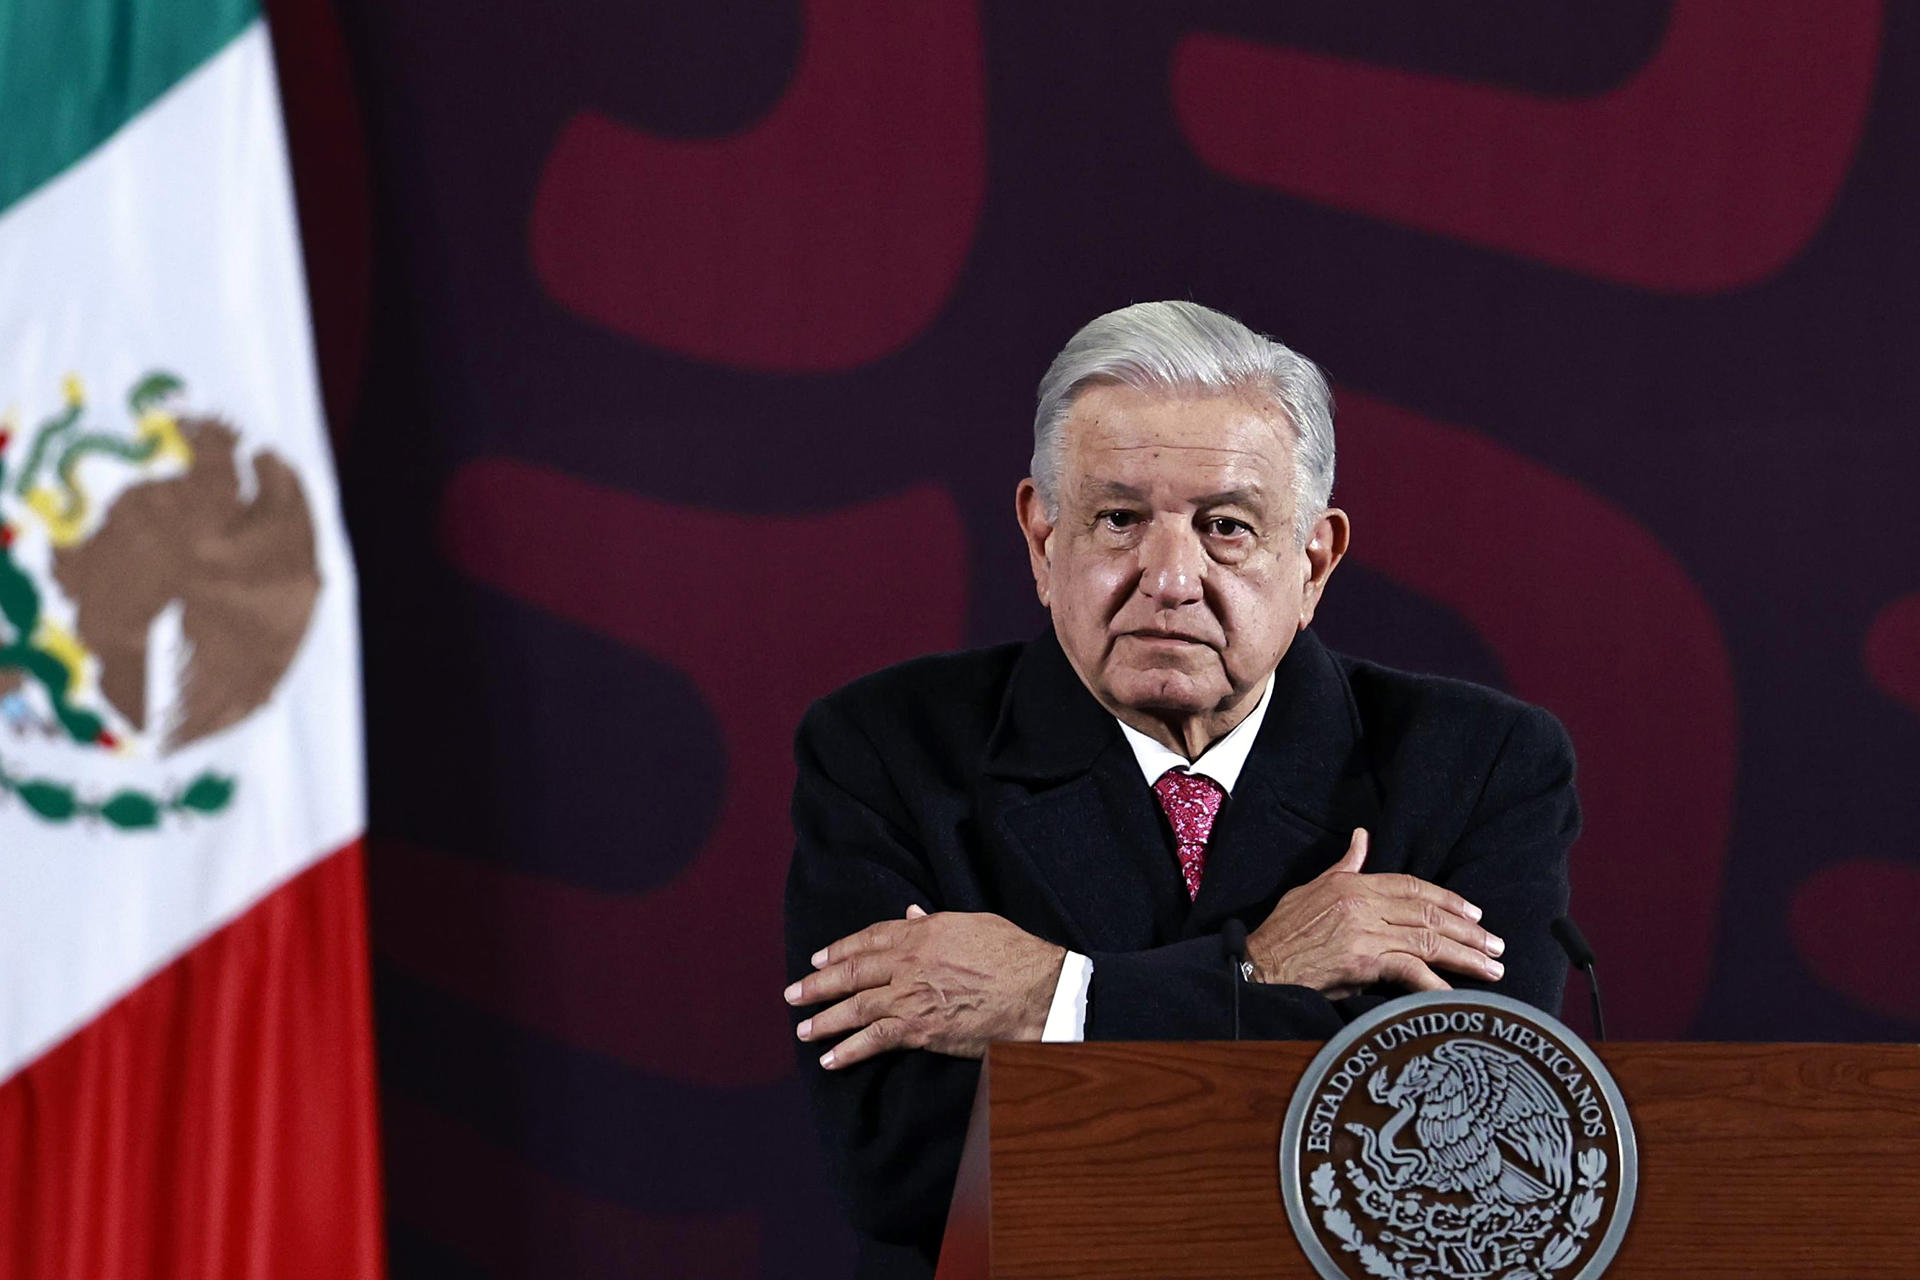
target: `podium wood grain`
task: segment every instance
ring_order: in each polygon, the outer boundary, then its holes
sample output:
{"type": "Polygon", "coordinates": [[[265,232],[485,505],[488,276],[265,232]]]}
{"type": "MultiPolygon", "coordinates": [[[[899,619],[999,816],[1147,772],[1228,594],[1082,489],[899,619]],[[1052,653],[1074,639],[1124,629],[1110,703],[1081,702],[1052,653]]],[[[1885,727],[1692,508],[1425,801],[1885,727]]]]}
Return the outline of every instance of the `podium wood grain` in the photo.
{"type": "MultiPolygon", "coordinates": [[[[995,1044],[984,1072],[940,1267],[940,1280],[998,1277],[1145,1280],[1314,1277],[1282,1207],[1277,1164],[1278,1135],[1295,1084],[1319,1046],[1310,1042],[995,1044]]],[[[1608,1274],[1609,1278],[1802,1276],[1811,1280],[1920,1280],[1920,1046],[1672,1043],[1618,1043],[1597,1048],[1627,1099],[1640,1145],[1640,1183],[1632,1223],[1608,1274]]]]}

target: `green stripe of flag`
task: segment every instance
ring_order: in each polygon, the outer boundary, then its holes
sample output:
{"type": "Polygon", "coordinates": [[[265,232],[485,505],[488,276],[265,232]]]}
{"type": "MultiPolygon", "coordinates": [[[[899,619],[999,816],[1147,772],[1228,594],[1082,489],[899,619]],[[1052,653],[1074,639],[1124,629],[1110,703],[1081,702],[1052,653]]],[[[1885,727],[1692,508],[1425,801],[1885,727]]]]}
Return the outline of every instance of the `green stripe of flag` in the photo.
{"type": "Polygon", "coordinates": [[[237,36],[259,15],[259,0],[0,0],[0,212],[66,169],[109,138],[123,124],[237,36]]]}

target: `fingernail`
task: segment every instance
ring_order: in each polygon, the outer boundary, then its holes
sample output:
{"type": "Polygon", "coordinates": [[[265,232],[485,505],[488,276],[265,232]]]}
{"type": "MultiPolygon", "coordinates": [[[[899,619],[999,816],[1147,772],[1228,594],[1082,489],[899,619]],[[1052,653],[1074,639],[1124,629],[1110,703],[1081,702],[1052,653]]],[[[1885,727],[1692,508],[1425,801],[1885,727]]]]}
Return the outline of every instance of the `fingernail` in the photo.
{"type": "Polygon", "coordinates": [[[831,1069],[834,1067],[835,1051],[829,1050],[820,1057],[820,1063],[823,1068],[831,1069]]]}
{"type": "Polygon", "coordinates": [[[801,993],[801,983],[796,981],[785,989],[784,996],[787,1003],[795,1003],[798,999],[801,993]]]}
{"type": "Polygon", "coordinates": [[[1482,918],[1482,911],[1476,904],[1468,903],[1466,907],[1466,915],[1470,920],[1477,921],[1482,918]]]}
{"type": "Polygon", "coordinates": [[[1494,960],[1489,960],[1486,965],[1487,971],[1492,978],[1498,979],[1504,975],[1504,966],[1501,962],[1494,960]]]}
{"type": "Polygon", "coordinates": [[[796,1030],[797,1037],[802,1040],[806,1040],[809,1037],[811,1029],[811,1019],[806,1019],[799,1024],[796,1030]]]}
{"type": "Polygon", "coordinates": [[[817,968],[823,966],[827,960],[827,951],[823,949],[813,954],[811,958],[811,963],[817,968]]]}
{"type": "Polygon", "coordinates": [[[1503,954],[1506,946],[1503,939],[1496,935],[1488,934],[1487,949],[1490,954],[1497,957],[1503,954]]]}

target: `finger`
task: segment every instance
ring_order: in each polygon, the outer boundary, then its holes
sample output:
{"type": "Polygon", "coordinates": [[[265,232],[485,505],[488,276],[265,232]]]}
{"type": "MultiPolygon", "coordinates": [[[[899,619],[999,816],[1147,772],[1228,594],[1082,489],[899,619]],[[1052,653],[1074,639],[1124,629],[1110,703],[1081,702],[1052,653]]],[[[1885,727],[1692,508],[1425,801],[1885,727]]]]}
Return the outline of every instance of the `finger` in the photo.
{"type": "Polygon", "coordinates": [[[819,1063],[828,1070],[839,1070],[891,1050],[910,1047],[907,1024],[898,1018],[884,1018],[865,1027],[822,1055],[819,1063]]]}
{"type": "Polygon", "coordinates": [[[1479,949],[1462,944],[1433,929],[1423,927],[1389,926],[1382,951],[1408,954],[1428,965],[1486,980],[1497,980],[1505,973],[1503,964],[1479,949]]]}
{"type": "Polygon", "coordinates": [[[875,988],[860,991],[801,1022],[796,1029],[797,1038],[804,1041],[829,1040],[858,1030],[890,1014],[884,989],[875,988]]]}
{"type": "Polygon", "coordinates": [[[894,957],[883,953],[873,954],[861,953],[819,970],[790,985],[783,994],[788,1004],[805,1005],[847,996],[857,991],[886,985],[893,979],[894,957]]]}
{"type": "Polygon", "coordinates": [[[929,914],[923,909],[916,904],[908,907],[904,917],[907,919],[917,919],[924,918],[929,914]]]}
{"type": "Polygon", "coordinates": [[[904,922],[896,919],[880,922],[833,942],[813,955],[811,961],[817,969],[863,952],[884,949],[892,944],[904,922]]]}
{"type": "Polygon", "coordinates": [[[1457,913],[1423,900],[1402,898],[1387,898],[1381,904],[1381,918],[1388,924],[1432,929],[1447,937],[1493,957],[1501,957],[1506,947],[1503,939],[1457,913]]]}
{"type": "Polygon", "coordinates": [[[1451,984],[1447,982],[1416,956],[1399,951],[1382,956],[1381,975],[1383,979],[1395,982],[1414,991],[1437,991],[1452,990],[1451,984]]]}
{"type": "Polygon", "coordinates": [[[1432,904],[1472,922],[1478,922],[1482,917],[1481,908],[1454,892],[1415,876],[1398,873],[1385,873],[1369,876],[1363,883],[1367,888],[1386,897],[1406,898],[1432,904]]]}
{"type": "Polygon", "coordinates": [[[1359,873],[1362,868],[1367,854],[1370,838],[1366,828],[1355,828],[1351,836],[1349,845],[1339,861],[1333,866],[1332,870],[1338,872],[1359,873]]]}

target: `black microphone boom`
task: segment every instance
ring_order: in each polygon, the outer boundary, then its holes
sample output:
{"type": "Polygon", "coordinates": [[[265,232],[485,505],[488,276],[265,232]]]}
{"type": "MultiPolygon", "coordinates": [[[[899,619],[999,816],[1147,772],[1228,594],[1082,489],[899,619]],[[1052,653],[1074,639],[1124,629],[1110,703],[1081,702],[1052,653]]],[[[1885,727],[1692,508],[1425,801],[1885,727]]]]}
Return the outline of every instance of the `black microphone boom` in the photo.
{"type": "Polygon", "coordinates": [[[1233,1027],[1233,1039],[1237,1042],[1241,1037],[1240,1002],[1240,988],[1243,978],[1247,944],[1247,930],[1244,922],[1237,919],[1230,919],[1222,926],[1221,939],[1230,966],[1229,973],[1232,992],[1233,1027]]]}
{"type": "Polygon", "coordinates": [[[1553,935],[1563,948],[1570,962],[1584,973],[1589,985],[1596,1039],[1603,1042],[1606,1038],[1600,991],[1596,974],[1594,953],[1581,932],[1570,917],[1563,916],[1553,921],[1550,927],[1553,935]]]}

